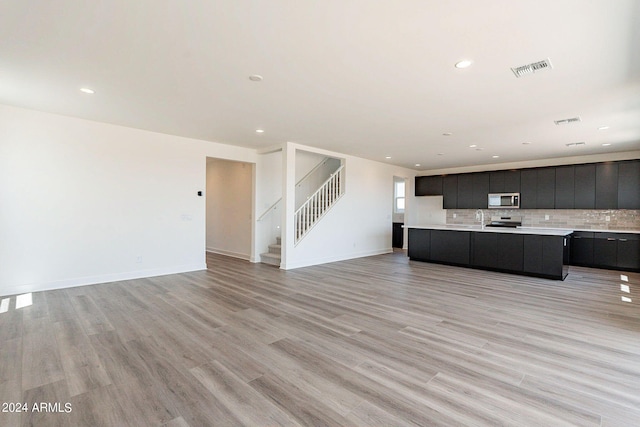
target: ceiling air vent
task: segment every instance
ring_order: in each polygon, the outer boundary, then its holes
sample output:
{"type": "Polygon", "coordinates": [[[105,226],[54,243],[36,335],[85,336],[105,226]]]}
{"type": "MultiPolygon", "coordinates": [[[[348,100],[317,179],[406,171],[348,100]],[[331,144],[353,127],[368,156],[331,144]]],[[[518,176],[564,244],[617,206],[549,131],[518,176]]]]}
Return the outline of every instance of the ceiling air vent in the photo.
{"type": "Polygon", "coordinates": [[[584,142],[577,142],[573,143],[569,143],[565,144],[567,147],[573,147],[586,145],[586,143],[584,142]]]}
{"type": "Polygon", "coordinates": [[[579,117],[575,117],[566,119],[558,120],[554,120],[554,123],[557,125],[564,125],[568,124],[581,122],[581,118],[578,116],[579,117]]]}
{"type": "Polygon", "coordinates": [[[551,62],[549,58],[538,62],[537,62],[517,67],[511,69],[514,74],[517,78],[521,77],[525,75],[532,74],[541,71],[553,68],[551,62]]]}

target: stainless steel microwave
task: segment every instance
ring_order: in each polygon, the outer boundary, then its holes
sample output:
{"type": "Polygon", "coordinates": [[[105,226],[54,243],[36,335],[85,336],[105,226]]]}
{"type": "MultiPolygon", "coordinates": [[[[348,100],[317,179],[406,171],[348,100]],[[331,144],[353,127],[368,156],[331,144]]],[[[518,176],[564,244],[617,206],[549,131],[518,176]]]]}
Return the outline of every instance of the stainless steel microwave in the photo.
{"type": "Polygon", "coordinates": [[[520,208],[520,193],[493,193],[488,195],[488,208],[497,209],[516,209],[520,208]]]}

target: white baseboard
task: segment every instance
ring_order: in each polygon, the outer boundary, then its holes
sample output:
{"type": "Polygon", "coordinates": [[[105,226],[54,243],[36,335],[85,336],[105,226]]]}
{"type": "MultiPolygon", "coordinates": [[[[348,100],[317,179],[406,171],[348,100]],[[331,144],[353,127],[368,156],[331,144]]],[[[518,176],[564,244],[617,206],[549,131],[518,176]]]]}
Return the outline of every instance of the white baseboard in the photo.
{"type": "Polygon", "coordinates": [[[68,279],[49,282],[34,283],[12,286],[0,289],[0,295],[5,296],[28,293],[90,285],[120,281],[152,277],[173,274],[204,270],[206,269],[206,264],[200,263],[198,264],[184,265],[162,268],[132,271],[128,272],[68,279]]]}
{"type": "Polygon", "coordinates": [[[215,248],[206,248],[206,251],[209,252],[222,255],[228,256],[245,260],[250,261],[250,255],[248,254],[244,254],[226,250],[215,248]]]}
{"type": "Polygon", "coordinates": [[[365,257],[385,254],[393,252],[393,248],[385,248],[383,249],[375,250],[348,254],[321,258],[309,259],[303,261],[291,263],[286,265],[282,264],[280,268],[287,270],[317,265],[333,262],[365,257]]]}

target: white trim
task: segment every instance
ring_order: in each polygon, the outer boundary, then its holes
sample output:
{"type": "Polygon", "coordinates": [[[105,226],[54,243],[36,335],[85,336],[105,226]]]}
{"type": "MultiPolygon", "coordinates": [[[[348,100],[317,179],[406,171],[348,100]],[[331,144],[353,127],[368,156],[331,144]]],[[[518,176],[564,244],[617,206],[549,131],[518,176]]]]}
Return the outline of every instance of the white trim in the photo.
{"type": "Polygon", "coordinates": [[[205,263],[199,263],[197,264],[183,265],[172,267],[134,271],[96,276],[91,276],[69,279],[60,280],[51,282],[33,283],[13,286],[9,286],[0,290],[0,296],[6,296],[31,292],[36,292],[67,288],[90,285],[120,281],[183,273],[204,270],[207,268],[205,263]]]}
{"type": "Polygon", "coordinates": [[[281,269],[288,270],[305,267],[335,262],[348,260],[358,258],[373,256],[391,253],[393,252],[393,248],[386,248],[377,250],[361,252],[357,252],[349,254],[320,258],[309,260],[305,260],[304,262],[285,265],[281,264],[281,269]]]}
{"type": "Polygon", "coordinates": [[[206,252],[208,252],[222,255],[245,260],[250,261],[250,255],[248,254],[239,253],[216,248],[206,248],[206,252]]]}

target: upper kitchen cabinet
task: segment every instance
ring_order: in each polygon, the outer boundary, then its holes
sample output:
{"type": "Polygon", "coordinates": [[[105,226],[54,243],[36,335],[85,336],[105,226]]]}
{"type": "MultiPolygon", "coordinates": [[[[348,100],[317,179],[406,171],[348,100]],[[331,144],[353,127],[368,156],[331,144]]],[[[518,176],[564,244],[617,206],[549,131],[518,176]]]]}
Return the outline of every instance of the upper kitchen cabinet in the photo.
{"type": "Polygon", "coordinates": [[[619,167],[618,163],[609,162],[596,164],[596,181],[595,204],[595,209],[618,209],[618,181],[619,167]]]}
{"type": "Polygon", "coordinates": [[[596,180],[596,165],[594,164],[575,165],[574,206],[575,209],[595,209],[596,180]]]}
{"type": "Polygon", "coordinates": [[[458,175],[446,175],[443,179],[443,209],[458,209],[458,175]]]}
{"type": "Polygon", "coordinates": [[[555,209],[573,209],[575,205],[574,199],[575,199],[575,166],[563,166],[556,168],[555,177],[555,209]]]}
{"type": "Polygon", "coordinates": [[[640,160],[633,160],[635,161],[621,162],[618,165],[618,209],[640,209],[640,160]]]}
{"type": "Polygon", "coordinates": [[[490,185],[490,175],[487,171],[483,173],[473,173],[473,208],[477,208],[486,209],[488,206],[488,197],[490,185]]]}
{"type": "Polygon", "coordinates": [[[506,171],[494,171],[489,173],[490,178],[489,193],[520,193],[520,170],[508,170],[506,171]]]}
{"type": "Polygon", "coordinates": [[[521,171],[520,192],[520,209],[535,209],[537,206],[537,169],[526,169],[521,171]]]}
{"type": "Polygon", "coordinates": [[[556,167],[549,167],[537,169],[537,188],[536,209],[553,209],[555,206],[555,194],[556,172],[556,167]]]}
{"type": "Polygon", "coordinates": [[[419,176],[415,178],[415,196],[428,196],[443,195],[443,176],[419,176]]]}
{"type": "Polygon", "coordinates": [[[458,175],[458,194],[457,209],[473,209],[477,207],[474,204],[473,195],[474,185],[474,181],[473,174],[469,173],[458,175]]]}

